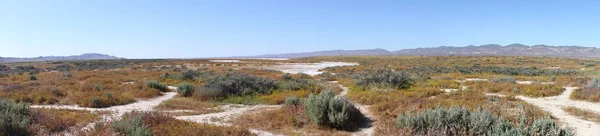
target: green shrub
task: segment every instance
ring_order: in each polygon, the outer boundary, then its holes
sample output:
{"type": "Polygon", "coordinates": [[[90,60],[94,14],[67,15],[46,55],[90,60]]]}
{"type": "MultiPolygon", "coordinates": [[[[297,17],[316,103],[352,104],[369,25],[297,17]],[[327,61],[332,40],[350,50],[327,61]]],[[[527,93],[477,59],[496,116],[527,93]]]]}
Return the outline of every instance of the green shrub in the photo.
{"type": "Polygon", "coordinates": [[[177,90],[179,93],[180,94],[185,97],[189,97],[192,96],[193,92],[195,88],[194,86],[188,83],[183,83],[178,86],[177,90]]]}
{"type": "Polygon", "coordinates": [[[589,90],[596,90],[600,89],[600,78],[595,78],[593,79],[587,83],[584,87],[584,89],[589,90]]]}
{"type": "Polygon", "coordinates": [[[304,105],[305,105],[306,114],[307,114],[313,123],[323,126],[328,125],[329,121],[327,112],[329,107],[329,102],[334,96],[333,92],[329,90],[316,95],[310,94],[304,105]]]}
{"type": "Polygon", "coordinates": [[[35,75],[31,75],[30,74],[29,79],[33,81],[33,80],[37,80],[37,77],[35,75]]]}
{"type": "Polygon", "coordinates": [[[492,81],[495,83],[514,83],[514,84],[516,83],[516,79],[512,77],[500,77],[502,78],[493,79],[492,81]]]}
{"type": "Polygon", "coordinates": [[[199,76],[199,72],[197,71],[192,70],[188,70],[182,73],[182,79],[185,80],[195,80],[195,78],[199,76]]]}
{"type": "Polygon", "coordinates": [[[101,105],[103,105],[100,99],[100,97],[96,96],[92,96],[94,97],[90,98],[90,102],[91,100],[93,105],[91,106],[93,107],[104,107],[101,105]]]}
{"type": "Polygon", "coordinates": [[[316,83],[308,79],[289,79],[287,80],[281,81],[277,83],[277,88],[281,90],[295,90],[308,89],[311,87],[316,85],[316,83]]]}
{"type": "Polygon", "coordinates": [[[292,80],[292,76],[288,73],[287,73],[281,76],[283,77],[280,77],[284,80],[292,80]]]}
{"type": "Polygon", "coordinates": [[[159,82],[154,80],[149,80],[151,81],[147,81],[146,84],[149,86],[147,87],[153,88],[159,90],[163,92],[167,92],[168,91],[168,87],[165,85],[159,82]]]}
{"type": "Polygon", "coordinates": [[[352,129],[357,128],[359,123],[361,123],[361,122],[364,117],[357,108],[346,100],[345,99],[337,98],[336,98],[329,100],[328,117],[332,127],[334,128],[343,129],[352,129]]]}
{"type": "Polygon", "coordinates": [[[98,91],[103,91],[104,89],[103,85],[101,84],[96,85],[94,86],[97,92],[98,91]]]}
{"type": "Polygon", "coordinates": [[[413,83],[413,81],[408,73],[403,71],[395,71],[382,69],[378,69],[378,70],[362,72],[354,76],[355,81],[356,85],[357,85],[363,88],[375,87],[384,88],[390,88],[405,89],[410,87],[413,83]]]}
{"type": "Polygon", "coordinates": [[[218,97],[239,96],[259,94],[268,94],[277,87],[276,82],[268,78],[236,73],[229,73],[224,76],[219,76],[212,78],[208,80],[207,84],[200,88],[200,92],[201,96],[209,95],[209,97],[218,97]]]}
{"type": "Polygon", "coordinates": [[[568,136],[575,135],[568,129],[561,129],[553,120],[546,118],[535,120],[532,126],[525,125],[525,118],[523,114],[522,121],[519,126],[515,126],[503,119],[495,116],[491,113],[484,110],[480,110],[472,112],[467,109],[454,107],[450,108],[438,108],[426,110],[420,113],[413,115],[409,113],[404,114],[397,117],[397,125],[401,128],[406,128],[411,129],[414,134],[423,135],[428,135],[440,133],[443,134],[466,135],[545,135],[568,136]]]}
{"type": "Polygon", "coordinates": [[[151,135],[151,131],[148,126],[144,125],[142,115],[129,115],[131,116],[126,116],[122,119],[118,121],[112,123],[111,126],[114,129],[118,132],[122,133],[128,136],[149,136],[151,135]]]}
{"type": "Polygon", "coordinates": [[[576,134],[569,129],[561,129],[560,125],[555,122],[555,121],[548,117],[540,119],[536,120],[535,120],[532,126],[526,130],[528,134],[534,135],[545,136],[553,135],[556,136],[569,136],[574,135],[576,134]]]}
{"type": "Polygon", "coordinates": [[[28,105],[23,103],[17,103],[11,100],[3,99],[5,98],[0,98],[0,135],[28,135],[27,129],[30,123],[30,110],[28,105]]]}
{"type": "Polygon", "coordinates": [[[323,92],[318,95],[310,94],[304,105],[305,107],[305,112],[312,122],[316,124],[321,126],[325,126],[338,129],[348,130],[352,130],[357,128],[358,124],[362,123],[364,119],[364,115],[353,105],[347,101],[341,98],[334,98],[334,95],[332,91],[328,90],[323,92]]]}
{"type": "Polygon", "coordinates": [[[301,103],[300,98],[293,96],[289,97],[288,96],[285,100],[285,105],[288,106],[296,106],[301,105],[301,103]]]}

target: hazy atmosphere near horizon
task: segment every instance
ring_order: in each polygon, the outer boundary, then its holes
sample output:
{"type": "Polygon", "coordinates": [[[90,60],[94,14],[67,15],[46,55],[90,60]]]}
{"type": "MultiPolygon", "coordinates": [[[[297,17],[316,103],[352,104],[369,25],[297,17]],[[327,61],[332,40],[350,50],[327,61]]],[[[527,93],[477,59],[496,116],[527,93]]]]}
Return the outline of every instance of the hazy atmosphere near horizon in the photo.
{"type": "Polygon", "coordinates": [[[0,57],[24,57],[77,55],[84,53],[100,53],[129,58],[182,58],[244,56],[266,54],[316,51],[342,49],[346,50],[379,48],[393,50],[427,47],[496,44],[506,45],[516,43],[531,45],[543,44],[550,45],[573,45],[591,47],[598,47],[598,35],[600,35],[600,1],[482,1],[457,0],[443,1],[395,1],[327,0],[321,1],[279,0],[196,0],[155,1],[137,0],[128,1],[114,0],[84,1],[66,0],[31,0],[27,1],[1,0],[0,8],[0,57]]]}

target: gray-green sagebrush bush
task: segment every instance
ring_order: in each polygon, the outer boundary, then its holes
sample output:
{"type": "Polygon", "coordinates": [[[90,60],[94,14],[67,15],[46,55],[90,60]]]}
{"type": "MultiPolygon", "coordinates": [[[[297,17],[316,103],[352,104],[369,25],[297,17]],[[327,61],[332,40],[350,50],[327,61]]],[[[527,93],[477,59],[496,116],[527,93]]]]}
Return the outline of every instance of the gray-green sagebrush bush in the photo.
{"type": "Polygon", "coordinates": [[[256,76],[244,74],[232,73],[223,76],[219,76],[212,78],[208,80],[207,84],[199,88],[199,95],[207,97],[218,97],[237,96],[241,96],[257,94],[269,94],[273,90],[277,88],[277,83],[273,80],[263,77],[256,76]]]}
{"type": "Polygon", "coordinates": [[[353,130],[357,128],[365,119],[363,114],[352,104],[344,99],[340,98],[334,98],[333,91],[325,91],[317,95],[310,94],[304,105],[306,113],[312,122],[316,124],[321,126],[325,126],[338,129],[347,130],[353,130]]]}
{"type": "Polygon", "coordinates": [[[189,97],[192,96],[193,92],[194,92],[195,88],[194,86],[188,83],[183,83],[179,85],[178,86],[177,90],[179,94],[185,97],[189,97]]]}
{"type": "MultiPolygon", "coordinates": [[[[551,118],[543,118],[535,120],[532,125],[527,125],[523,121],[518,125],[514,125],[504,119],[495,116],[490,112],[483,110],[474,111],[472,112],[467,109],[454,107],[450,108],[438,108],[426,110],[417,114],[406,113],[397,117],[397,125],[401,128],[410,129],[414,134],[423,135],[434,135],[438,134],[455,135],[502,135],[519,136],[523,135],[527,136],[531,135],[556,136],[572,136],[575,134],[569,129],[561,129],[551,118]]],[[[522,116],[522,120],[526,117],[522,116]]]]}
{"type": "Polygon", "coordinates": [[[149,80],[151,81],[147,81],[146,84],[149,86],[147,87],[153,88],[159,90],[163,92],[167,92],[168,91],[168,87],[165,85],[159,82],[154,80],[149,80]]]}
{"type": "Polygon", "coordinates": [[[3,99],[5,98],[0,98],[0,135],[28,135],[27,129],[31,121],[30,116],[30,110],[28,105],[23,103],[17,103],[11,100],[3,99]]]}
{"type": "Polygon", "coordinates": [[[144,124],[143,120],[142,115],[127,115],[122,119],[112,123],[111,126],[114,129],[118,132],[122,133],[128,136],[148,136],[152,135],[151,132],[150,128],[144,124]]]}
{"type": "Polygon", "coordinates": [[[295,96],[290,96],[292,97],[287,97],[285,100],[285,105],[288,106],[296,106],[301,105],[301,101],[300,98],[299,98],[295,96]]]}
{"type": "Polygon", "coordinates": [[[377,87],[378,88],[391,88],[404,89],[408,88],[413,84],[413,80],[411,79],[409,74],[408,72],[400,71],[394,71],[387,69],[377,69],[379,70],[361,72],[361,73],[354,75],[355,84],[363,88],[377,87]]]}
{"type": "Polygon", "coordinates": [[[497,83],[511,83],[516,84],[516,79],[512,77],[500,77],[502,78],[497,78],[492,80],[492,82],[497,83]]]}

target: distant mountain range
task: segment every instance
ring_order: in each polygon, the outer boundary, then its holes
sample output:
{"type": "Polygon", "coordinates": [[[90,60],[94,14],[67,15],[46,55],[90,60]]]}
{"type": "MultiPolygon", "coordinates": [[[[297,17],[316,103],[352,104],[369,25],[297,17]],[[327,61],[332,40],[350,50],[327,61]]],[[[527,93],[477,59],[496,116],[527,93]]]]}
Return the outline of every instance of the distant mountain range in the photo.
{"type": "Polygon", "coordinates": [[[53,61],[72,60],[94,60],[113,59],[123,59],[125,58],[120,58],[113,56],[103,54],[93,53],[85,53],[87,54],[68,56],[43,56],[32,58],[26,58],[6,57],[0,57],[0,63],[15,62],[23,62],[42,61],[53,61]]]}
{"type": "Polygon", "coordinates": [[[320,56],[540,56],[555,57],[578,58],[600,58],[600,49],[593,47],[571,46],[561,46],[535,45],[531,46],[520,44],[512,44],[504,46],[496,44],[489,44],[487,45],[473,46],[473,45],[462,47],[453,47],[445,46],[430,48],[404,49],[396,51],[390,51],[382,49],[349,50],[337,50],[323,51],[299,53],[277,54],[272,54],[247,57],[248,58],[296,58],[320,56]]]}
{"type": "MultiPolygon", "coordinates": [[[[404,49],[396,51],[390,51],[383,49],[343,50],[335,50],[297,53],[271,54],[254,56],[222,57],[223,58],[296,58],[322,56],[540,56],[555,57],[578,58],[600,58],[600,49],[595,47],[569,46],[561,46],[535,45],[531,46],[520,44],[512,44],[504,46],[496,44],[488,44],[488,45],[457,47],[453,47],[445,46],[429,48],[404,49]]],[[[126,59],[108,55],[95,53],[85,53],[87,54],[68,56],[46,56],[31,58],[0,57],[0,63],[15,62],[48,61],[79,60],[90,60],[113,59],[126,59]]]]}

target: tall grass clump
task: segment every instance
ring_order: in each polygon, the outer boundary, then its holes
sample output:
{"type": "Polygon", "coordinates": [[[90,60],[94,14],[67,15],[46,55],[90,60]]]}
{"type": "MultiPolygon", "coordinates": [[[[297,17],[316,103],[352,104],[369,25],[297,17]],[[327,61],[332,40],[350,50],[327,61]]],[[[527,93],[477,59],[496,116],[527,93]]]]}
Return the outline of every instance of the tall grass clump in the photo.
{"type": "Polygon", "coordinates": [[[3,99],[5,98],[0,98],[0,135],[28,135],[27,129],[31,121],[30,116],[30,110],[28,105],[23,103],[17,103],[11,100],[3,99]]]}
{"type": "Polygon", "coordinates": [[[168,87],[165,85],[159,82],[154,80],[149,80],[151,81],[147,81],[146,84],[149,86],[147,87],[153,88],[159,90],[163,92],[167,92],[168,91],[168,87]]]}
{"type": "Polygon", "coordinates": [[[114,129],[118,132],[122,133],[129,136],[148,136],[152,135],[151,131],[149,127],[145,125],[143,120],[142,115],[129,115],[131,116],[126,116],[122,119],[118,121],[112,123],[111,126],[114,129]]]}
{"type": "Polygon", "coordinates": [[[380,88],[389,88],[404,89],[408,88],[413,84],[413,80],[411,79],[409,74],[408,72],[400,71],[394,71],[387,69],[377,69],[379,70],[361,72],[361,73],[355,75],[354,77],[356,85],[360,86],[364,89],[373,87],[380,88]]]}
{"type": "Polygon", "coordinates": [[[569,129],[562,129],[552,119],[546,118],[542,118],[534,121],[530,126],[525,123],[525,117],[523,114],[520,125],[514,125],[500,117],[497,117],[491,113],[485,110],[469,111],[468,109],[455,107],[449,108],[438,108],[426,110],[420,113],[414,114],[406,113],[397,117],[397,124],[399,128],[407,129],[414,134],[419,135],[438,135],[442,134],[449,135],[544,135],[567,136],[572,136],[575,134],[569,129]]]}
{"type": "Polygon", "coordinates": [[[251,75],[234,73],[229,73],[223,76],[219,76],[209,79],[207,83],[202,87],[198,89],[200,96],[205,97],[220,97],[237,96],[241,96],[259,94],[265,94],[272,93],[270,92],[278,87],[275,81],[264,77],[255,76],[251,75]]]}
{"type": "Polygon", "coordinates": [[[177,86],[179,87],[177,89],[178,93],[185,97],[189,97],[192,96],[193,92],[194,92],[195,88],[194,86],[188,83],[183,83],[177,86]]]}
{"type": "Polygon", "coordinates": [[[305,108],[305,112],[312,122],[320,126],[324,126],[338,129],[347,130],[352,130],[357,128],[359,124],[364,121],[364,115],[352,104],[344,99],[340,98],[334,98],[333,91],[326,91],[316,95],[311,94],[306,101],[304,105],[305,108]]]}

